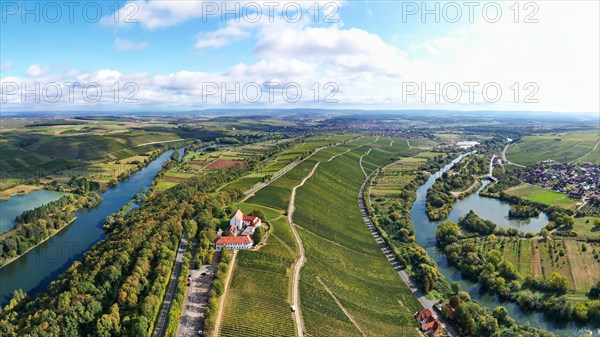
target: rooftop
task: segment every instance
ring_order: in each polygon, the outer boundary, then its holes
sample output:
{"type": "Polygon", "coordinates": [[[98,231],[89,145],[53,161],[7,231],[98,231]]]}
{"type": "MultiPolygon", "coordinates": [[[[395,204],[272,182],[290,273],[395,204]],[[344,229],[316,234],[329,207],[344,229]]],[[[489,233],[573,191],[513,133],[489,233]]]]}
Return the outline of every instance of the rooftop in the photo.
{"type": "Polygon", "coordinates": [[[216,242],[216,244],[244,244],[251,243],[252,241],[251,237],[247,235],[245,236],[224,236],[219,238],[216,242]]]}

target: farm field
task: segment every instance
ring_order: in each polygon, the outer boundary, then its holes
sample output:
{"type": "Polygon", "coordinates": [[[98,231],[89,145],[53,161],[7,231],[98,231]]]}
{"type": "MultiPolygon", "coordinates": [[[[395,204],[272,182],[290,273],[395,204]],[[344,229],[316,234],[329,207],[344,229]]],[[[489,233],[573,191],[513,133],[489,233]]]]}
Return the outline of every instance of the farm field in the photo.
{"type": "Polygon", "coordinates": [[[132,170],[135,165],[123,168],[119,165],[127,165],[131,158],[168,146],[174,146],[194,137],[193,132],[186,132],[156,124],[148,124],[141,128],[139,124],[105,121],[67,121],[66,123],[78,123],[70,125],[47,125],[4,130],[0,135],[0,150],[2,154],[0,161],[0,169],[2,173],[0,181],[0,189],[6,189],[33,178],[48,177],[52,179],[69,178],[73,175],[95,175],[100,181],[105,183],[119,174],[114,172],[132,170]]]}
{"type": "MultiPolygon", "coordinates": [[[[257,251],[241,250],[238,254],[231,285],[228,290],[223,314],[220,336],[239,336],[242,330],[244,336],[295,336],[295,330],[288,294],[292,264],[297,253],[294,239],[286,219],[282,217],[277,220],[271,221],[272,230],[269,235],[267,243],[257,251]]],[[[245,211],[257,208],[253,205],[242,204],[241,208],[245,211]]],[[[269,218],[281,212],[265,216],[269,218]]]]}
{"type": "MultiPolygon", "coordinates": [[[[510,146],[506,153],[507,159],[512,162],[523,165],[532,165],[544,160],[553,160],[565,163],[573,161],[583,162],[584,161],[591,161],[596,164],[600,164],[600,156],[589,154],[600,139],[597,130],[584,130],[582,131],[573,131],[557,133],[546,133],[529,136],[524,136],[522,142],[516,143],[510,146]]],[[[595,152],[598,153],[598,147],[595,152]]]]}
{"type": "Polygon", "coordinates": [[[530,184],[521,184],[521,185],[510,188],[506,190],[507,194],[519,197],[523,199],[547,205],[558,206],[567,209],[575,209],[579,201],[571,198],[564,194],[552,191],[530,184]]]}
{"type": "Polygon", "coordinates": [[[600,243],[586,243],[572,239],[562,239],[556,236],[553,240],[536,239],[528,240],[515,238],[497,237],[495,243],[490,242],[489,237],[480,237],[472,239],[465,239],[474,243],[480,253],[488,252],[493,249],[501,251],[505,260],[509,261],[515,266],[519,278],[522,282],[527,276],[535,276],[539,275],[547,277],[555,271],[567,277],[570,290],[567,295],[575,299],[583,299],[593,284],[600,281],[600,256],[600,243]],[[585,252],[581,249],[585,245],[585,252]]]}
{"type": "MultiPolygon", "coordinates": [[[[409,153],[408,145],[404,139],[395,139],[390,148],[390,138],[363,137],[337,146],[323,149],[301,163],[277,180],[260,190],[246,201],[251,204],[268,206],[282,212],[287,209],[291,190],[307,175],[317,162],[321,162],[314,175],[306,181],[305,185],[297,190],[296,207],[294,218],[306,252],[307,261],[300,274],[300,301],[308,336],[360,336],[360,333],[324,288],[320,281],[327,286],[369,336],[387,336],[416,330],[412,314],[420,307],[417,301],[384,257],[362,220],[357,203],[358,191],[365,177],[359,165],[359,159],[371,149],[370,153],[362,158],[367,174],[380,165],[386,164],[401,154],[409,153]]],[[[269,238],[267,247],[280,237],[276,228],[275,235],[269,238]]],[[[294,239],[289,232],[288,245],[294,245],[294,239]]],[[[242,210],[253,208],[242,203],[242,210]]],[[[286,335],[274,332],[270,335],[286,335]]]]}
{"type": "MultiPolygon", "coordinates": [[[[359,164],[360,157],[371,147],[366,145],[340,156],[329,162],[322,162],[315,174],[297,192],[295,220],[306,251],[307,261],[301,272],[300,282],[302,308],[308,334],[314,336],[350,336],[360,334],[318,281],[317,276],[324,282],[369,336],[387,336],[398,335],[413,329],[415,325],[412,315],[420,305],[383,256],[362,220],[357,205],[358,192],[364,176],[359,164]]],[[[373,162],[387,162],[395,154],[389,154],[386,158],[372,149],[364,158],[373,162]]],[[[396,157],[401,152],[395,152],[396,157]]]]}

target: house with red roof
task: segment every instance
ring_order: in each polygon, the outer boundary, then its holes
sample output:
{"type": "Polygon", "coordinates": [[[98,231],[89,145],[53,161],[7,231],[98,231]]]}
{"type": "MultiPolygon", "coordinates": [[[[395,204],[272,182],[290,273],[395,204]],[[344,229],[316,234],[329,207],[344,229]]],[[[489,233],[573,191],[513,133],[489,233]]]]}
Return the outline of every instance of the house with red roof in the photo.
{"type": "Polygon", "coordinates": [[[430,309],[426,308],[414,314],[415,319],[418,321],[422,331],[428,334],[428,336],[443,336],[444,330],[442,325],[433,315],[430,309]]]}
{"type": "Polygon", "coordinates": [[[216,250],[219,251],[225,246],[229,250],[247,249],[251,248],[253,244],[253,240],[250,236],[246,235],[247,236],[223,236],[217,239],[215,243],[216,245],[216,250]]]}
{"type": "Polygon", "coordinates": [[[416,313],[415,314],[414,316],[417,320],[419,322],[422,324],[426,322],[427,322],[430,317],[433,317],[433,315],[430,309],[426,308],[416,313]]]}
{"type": "Polygon", "coordinates": [[[230,226],[235,226],[240,232],[246,227],[259,227],[262,223],[260,218],[255,216],[245,215],[243,213],[239,208],[230,220],[230,226]]]}

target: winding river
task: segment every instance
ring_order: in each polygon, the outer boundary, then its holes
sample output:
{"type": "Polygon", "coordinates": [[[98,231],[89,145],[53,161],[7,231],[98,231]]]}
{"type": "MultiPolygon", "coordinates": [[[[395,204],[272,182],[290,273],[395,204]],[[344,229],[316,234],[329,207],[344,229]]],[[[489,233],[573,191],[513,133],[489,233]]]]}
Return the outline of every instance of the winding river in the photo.
{"type": "Polygon", "coordinates": [[[13,262],[0,269],[0,306],[4,306],[12,297],[14,290],[21,289],[32,297],[42,291],[76,260],[80,259],[86,251],[106,236],[102,226],[107,216],[117,211],[131,200],[134,195],[138,193],[144,188],[150,187],[153,180],[165,161],[170,158],[174,151],[182,152],[182,149],[166,151],[146,166],[115,186],[107,189],[102,195],[103,200],[101,204],[92,209],[84,209],[76,214],[77,218],[74,222],[46,241],[36,247],[13,262]]]}
{"type": "MultiPolygon", "coordinates": [[[[430,221],[426,215],[426,192],[440,176],[469,153],[460,156],[434,174],[422,185],[417,190],[417,198],[411,210],[411,218],[414,224],[418,244],[425,248],[438,265],[441,272],[449,282],[458,281],[461,285],[461,289],[468,292],[474,300],[491,309],[501,305],[506,308],[510,316],[520,324],[530,323],[534,326],[540,327],[561,336],[565,334],[572,336],[578,336],[585,333],[591,333],[595,336],[600,336],[600,329],[596,328],[592,331],[588,327],[578,325],[572,322],[561,322],[551,319],[541,312],[523,310],[515,302],[502,301],[495,295],[483,290],[477,283],[462,278],[459,271],[455,268],[448,265],[446,258],[442,251],[435,246],[435,233],[439,222],[430,221]]],[[[490,182],[485,182],[478,191],[463,199],[457,201],[447,220],[457,222],[459,217],[463,216],[472,209],[484,219],[490,220],[502,227],[513,227],[525,232],[532,232],[536,233],[547,224],[548,220],[544,213],[537,217],[523,221],[517,220],[508,220],[508,214],[509,204],[493,198],[480,197],[477,193],[490,182]]]]}

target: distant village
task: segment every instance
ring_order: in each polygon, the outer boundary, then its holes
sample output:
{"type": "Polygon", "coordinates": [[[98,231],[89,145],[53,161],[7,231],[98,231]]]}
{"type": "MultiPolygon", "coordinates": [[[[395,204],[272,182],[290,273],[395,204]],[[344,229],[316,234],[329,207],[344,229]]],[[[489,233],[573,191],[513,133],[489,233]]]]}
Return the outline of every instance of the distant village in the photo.
{"type": "Polygon", "coordinates": [[[590,203],[594,204],[598,202],[600,197],[600,166],[591,163],[573,164],[565,164],[553,161],[545,161],[529,169],[521,171],[518,175],[519,179],[525,182],[543,187],[557,192],[564,193],[573,198],[581,199],[590,203]]]}
{"type": "Polygon", "coordinates": [[[262,221],[258,216],[244,215],[239,208],[230,220],[230,226],[228,230],[224,232],[221,228],[217,233],[217,238],[215,242],[216,250],[219,251],[225,246],[228,250],[249,249],[253,247],[253,237],[257,228],[262,225],[262,221]]]}

